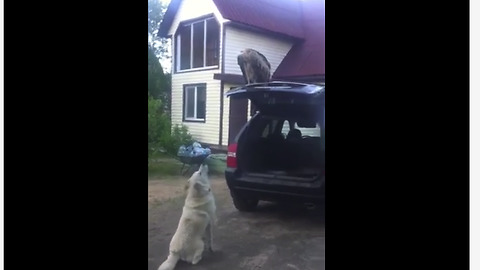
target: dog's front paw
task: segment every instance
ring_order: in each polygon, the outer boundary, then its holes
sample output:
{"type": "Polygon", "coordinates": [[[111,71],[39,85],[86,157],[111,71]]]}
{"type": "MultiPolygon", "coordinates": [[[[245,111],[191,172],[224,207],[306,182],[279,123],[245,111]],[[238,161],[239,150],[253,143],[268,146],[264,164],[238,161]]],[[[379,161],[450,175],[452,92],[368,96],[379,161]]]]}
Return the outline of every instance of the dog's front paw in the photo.
{"type": "Polygon", "coordinates": [[[198,263],[202,258],[201,254],[196,256],[195,256],[192,261],[191,263],[194,265],[198,263]]]}

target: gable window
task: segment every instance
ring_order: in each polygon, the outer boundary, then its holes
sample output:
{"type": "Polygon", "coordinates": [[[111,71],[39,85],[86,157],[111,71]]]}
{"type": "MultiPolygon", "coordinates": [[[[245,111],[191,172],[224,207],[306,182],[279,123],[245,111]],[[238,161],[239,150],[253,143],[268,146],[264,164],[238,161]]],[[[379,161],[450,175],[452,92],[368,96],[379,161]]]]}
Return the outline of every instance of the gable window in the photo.
{"type": "Polygon", "coordinates": [[[194,69],[207,67],[218,66],[219,60],[219,35],[220,29],[218,24],[214,18],[210,18],[198,21],[197,21],[179,26],[179,28],[176,40],[177,44],[176,67],[178,71],[194,69]]]}
{"type": "Polygon", "coordinates": [[[184,103],[183,105],[184,121],[201,121],[205,122],[206,106],[206,84],[197,84],[195,85],[184,85],[184,103]]]}

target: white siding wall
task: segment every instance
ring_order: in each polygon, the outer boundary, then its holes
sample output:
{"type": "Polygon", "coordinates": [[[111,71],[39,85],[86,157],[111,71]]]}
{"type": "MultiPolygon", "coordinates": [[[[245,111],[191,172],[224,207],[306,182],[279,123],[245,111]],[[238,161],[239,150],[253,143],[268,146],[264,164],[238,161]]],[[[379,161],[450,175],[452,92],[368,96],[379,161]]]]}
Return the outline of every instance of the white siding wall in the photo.
{"type": "Polygon", "coordinates": [[[208,14],[214,13],[217,20],[220,24],[228,20],[223,19],[223,18],[215,5],[212,0],[182,0],[180,4],[179,8],[173,21],[170,29],[168,33],[169,35],[173,35],[175,33],[178,26],[181,21],[187,20],[199,17],[208,14]]]}
{"type": "MultiPolygon", "coordinates": [[[[227,27],[225,35],[225,49],[226,53],[225,58],[225,73],[230,74],[237,74],[241,75],[241,71],[237,63],[237,57],[244,48],[251,48],[257,50],[266,56],[271,65],[272,70],[272,74],[292,47],[293,43],[291,42],[278,39],[251,32],[230,27],[227,27]]],[[[222,140],[222,145],[227,145],[229,140],[228,136],[229,132],[229,112],[230,98],[225,97],[224,102],[222,140]]],[[[228,91],[231,87],[235,87],[238,85],[224,84],[224,93],[228,91]]],[[[251,118],[249,113],[251,105],[249,100],[248,105],[248,111],[247,120],[251,118]]]]}
{"type": "MultiPolygon", "coordinates": [[[[211,144],[218,144],[219,140],[220,102],[220,80],[213,80],[213,74],[221,72],[220,68],[217,69],[173,74],[172,75],[172,124],[183,124],[188,126],[190,133],[199,141],[211,144]],[[183,122],[183,84],[207,83],[206,100],[206,123],[183,122]]],[[[272,75],[292,46],[292,42],[286,41],[239,29],[229,27],[226,29],[225,46],[226,54],[225,73],[236,74],[242,74],[237,64],[237,56],[244,48],[252,48],[257,50],[266,56],[272,67],[272,75]]],[[[220,51],[223,46],[222,42],[223,22],[229,21],[222,18],[222,17],[212,0],[183,0],[173,21],[169,34],[173,35],[181,21],[187,20],[213,13],[220,25],[220,51]]],[[[229,119],[229,106],[230,102],[229,98],[224,97],[222,142],[223,146],[228,144],[229,119]]],[[[224,92],[228,91],[233,85],[224,84],[224,92]]],[[[222,60],[222,51],[219,52],[220,57],[219,62],[221,67],[222,60]]],[[[172,49],[176,46],[174,38],[172,40],[172,49]]],[[[172,65],[175,66],[175,57],[173,57],[172,65]]],[[[250,101],[247,109],[250,111],[250,101]]]]}
{"type": "MultiPolygon", "coordinates": [[[[220,73],[220,68],[206,70],[172,74],[172,127],[176,124],[183,124],[187,126],[194,139],[211,144],[218,144],[219,140],[220,104],[220,81],[213,78],[214,73],[220,73]],[[188,84],[197,84],[206,83],[207,87],[206,92],[206,119],[205,123],[183,122],[183,85],[188,84]]],[[[212,0],[182,0],[180,6],[172,24],[169,34],[174,35],[180,22],[213,13],[220,25],[220,41],[219,64],[222,60],[222,22],[226,21],[221,16],[218,10],[212,0]]],[[[172,37],[172,50],[177,45],[172,37]]],[[[175,67],[175,57],[172,57],[172,66],[175,67]]]]}
{"type": "Polygon", "coordinates": [[[292,42],[270,37],[260,34],[227,26],[226,30],[225,45],[225,50],[227,53],[225,56],[225,73],[232,74],[242,74],[237,62],[237,57],[243,49],[250,48],[254,49],[265,55],[271,65],[272,75],[291,48],[293,44],[292,42]]]}
{"type": "Polygon", "coordinates": [[[172,124],[183,124],[187,126],[194,139],[211,144],[218,144],[219,140],[220,105],[220,80],[213,80],[213,71],[198,71],[180,74],[174,74],[172,77],[172,124]],[[206,83],[206,119],[205,123],[187,122],[183,122],[183,84],[195,84],[197,83],[206,83]]]}

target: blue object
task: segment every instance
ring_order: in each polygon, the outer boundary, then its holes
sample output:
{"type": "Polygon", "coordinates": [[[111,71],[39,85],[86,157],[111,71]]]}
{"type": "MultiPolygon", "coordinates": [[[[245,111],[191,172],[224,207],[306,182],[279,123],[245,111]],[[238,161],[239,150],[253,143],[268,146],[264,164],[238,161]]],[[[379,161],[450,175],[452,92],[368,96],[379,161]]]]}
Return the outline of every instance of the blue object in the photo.
{"type": "Polygon", "coordinates": [[[177,156],[182,157],[190,157],[207,156],[211,154],[211,150],[208,148],[202,148],[200,143],[196,142],[195,141],[192,145],[186,146],[183,145],[179,147],[177,154],[177,156]]]}

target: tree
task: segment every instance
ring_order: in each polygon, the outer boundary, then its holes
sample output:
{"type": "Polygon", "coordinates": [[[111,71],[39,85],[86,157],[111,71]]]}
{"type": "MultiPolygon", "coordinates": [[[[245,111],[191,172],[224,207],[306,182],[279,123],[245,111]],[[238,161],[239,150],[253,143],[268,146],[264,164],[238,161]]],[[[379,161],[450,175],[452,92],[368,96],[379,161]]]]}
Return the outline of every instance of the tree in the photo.
{"type": "Polygon", "coordinates": [[[170,59],[169,52],[168,40],[164,38],[160,38],[158,35],[158,31],[159,27],[167,8],[167,6],[163,4],[160,0],[148,0],[148,41],[149,45],[153,50],[156,56],[163,59],[170,59]]]}
{"type": "Polygon", "coordinates": [[[162,20],[166,11],[167,6],[158,0],[148,0],[148,48],[149,82],[148,84],[149,92],[153,97],[162,99],[165,108],[170,108],[170,85],[171,77],[169,73],[164,74],[163,68],[158,59],[162,59],[162,63],[167,64],[166,68],[169,69],[169,59],[171,59],[169,49],[169,43],[168,39],[158,37],[158,31],[162,20]]]}
{"type": "Polygon", "coordinates": [[[157,150],[162,149],[171,154],[175,154],[178,148],[183,142],[189,138],[188,129],[185,127],[174,127],[172,136],[172,128],[170,120],[170,108],[171,76],[169,73],[165,74],[159,59],[169,59],[169,48],[167,39],[158,37],[158,30],[167,7],[158,0],[148,0],[148,139],[149,159],[157,150]]]}
{"type": "Polygon", "coordinates": [[[148,92],[151,97],[162,100],[162,108],[165,112],[169,109],[170,99],[170,76],[167,77],[164,73],[161,65],[152,47],[148,46],[148,92]]]}
{"type": "Polygon", "coordinates": [[[170,128],[171,130],[170,122],[167,116],[162,111],[162,103],[160,99],[156,99],[149,95],[148,98],[148,155],[150,159],[157,150],[162,146],[162,140],[167,140],[170,136],[170,128]]]}

